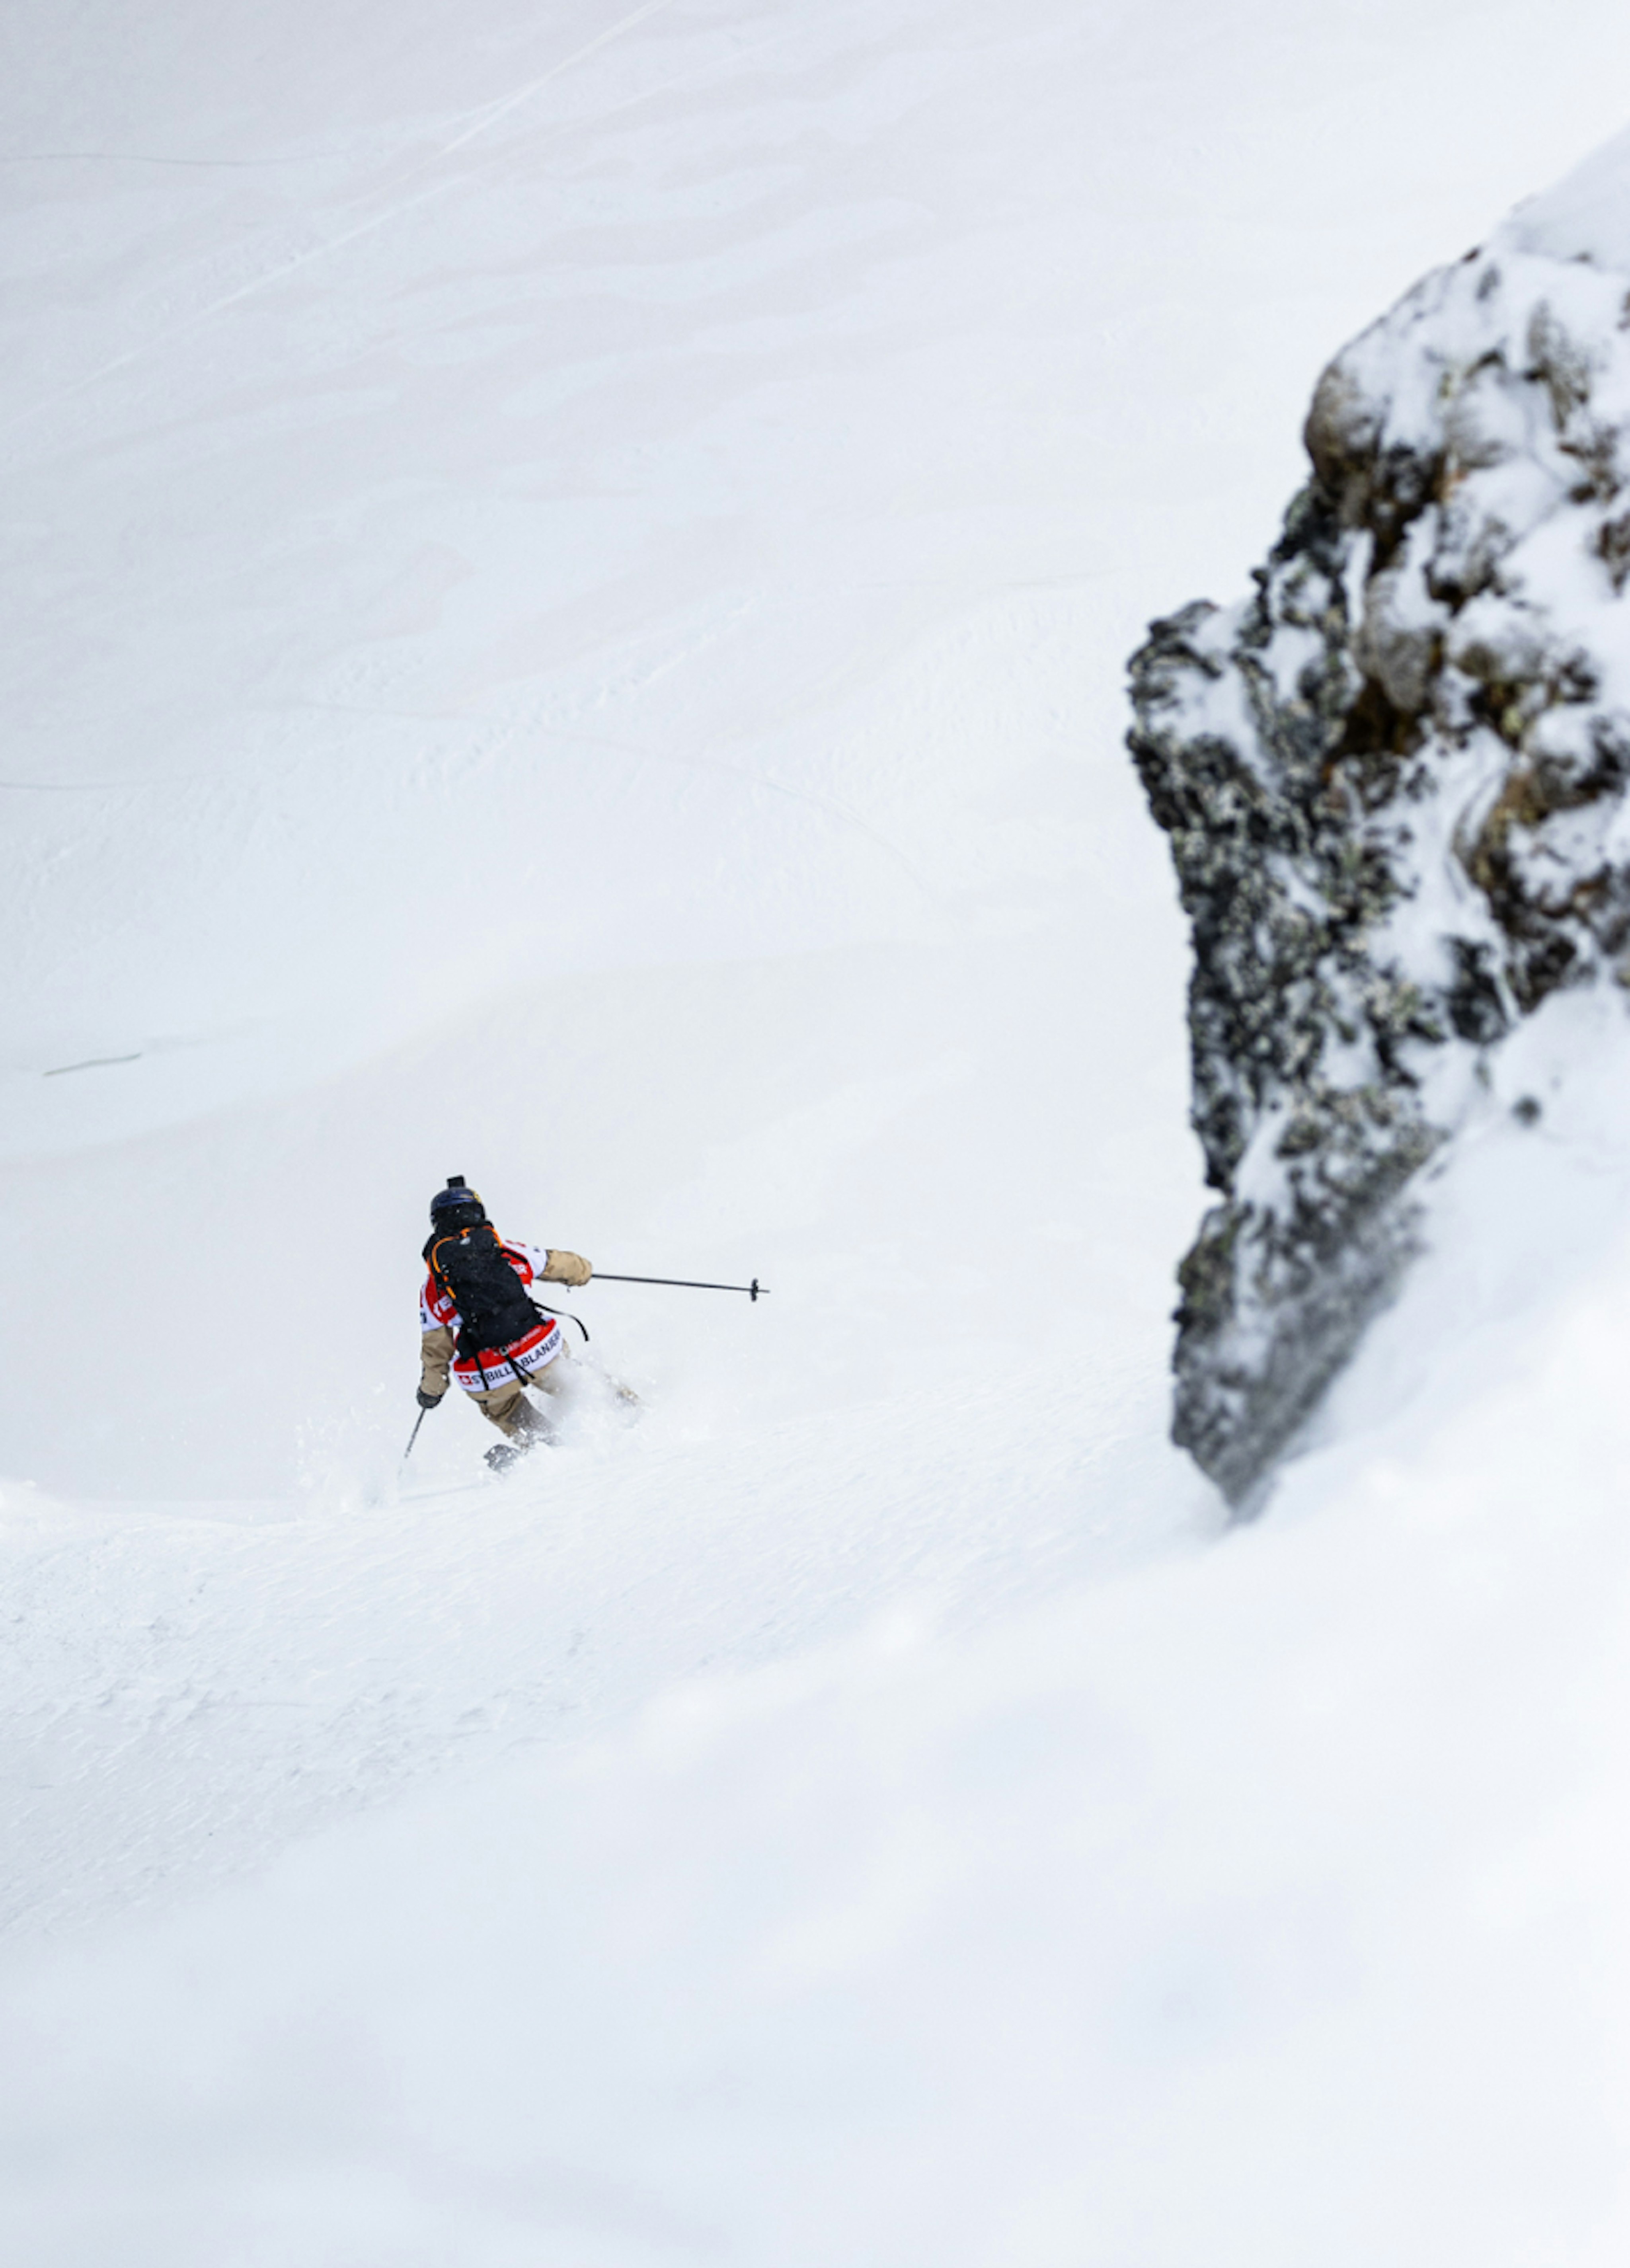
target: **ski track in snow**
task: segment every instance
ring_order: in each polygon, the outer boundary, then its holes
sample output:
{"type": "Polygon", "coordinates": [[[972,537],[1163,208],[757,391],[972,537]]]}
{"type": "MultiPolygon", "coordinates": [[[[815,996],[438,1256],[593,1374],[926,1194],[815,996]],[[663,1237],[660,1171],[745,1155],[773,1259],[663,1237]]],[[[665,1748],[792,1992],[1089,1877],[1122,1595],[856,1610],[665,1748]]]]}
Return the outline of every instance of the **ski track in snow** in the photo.
{"type": "Polygon", "coordinates": [[[1300,475],[1295,435],[1319,364],[1412,281],[1617,125],[1630,32],[1619,9],[1166,1],[1138,11],[936,0],[460,6],[21,5],[0,72],[6,840],[5,1244],[11,1270],[0,1605],[0,2236],[28,2268],[638,2267],[702,2260],[922,2268],[1444,2268],[1622,2259],[1624,1476],[1630,1215],[1614,1029],[1560,1002],[1504,1061],[1546,1116],[1520,1133],[1503,1091],[1435,1204],[1436,1246],[1253,1531],[1237,1535],[1164,1438],[1171,1269],[1204,1200],[1184,1122],[1184,935],[1123,747],[1122,665],[1152,613],[1235,590],[1300,475]],[[490,1484],[473,1411],[429,1419],[406,1472],[424,1204],[457,1167],[510,1231],[631,1272],[765,1280],[765,1302],[594,1285],[570,1303],[645,1405],[631,1426],[582,1394],[564,1448],[490,1484]]]}

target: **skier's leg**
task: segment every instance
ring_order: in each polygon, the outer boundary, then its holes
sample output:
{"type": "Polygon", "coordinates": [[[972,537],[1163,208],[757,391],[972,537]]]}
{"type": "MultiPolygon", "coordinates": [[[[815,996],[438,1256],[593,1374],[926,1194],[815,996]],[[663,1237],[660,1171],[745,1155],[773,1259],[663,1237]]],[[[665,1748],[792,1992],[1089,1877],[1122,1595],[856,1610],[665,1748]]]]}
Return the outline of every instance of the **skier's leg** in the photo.
{"type": "Polygon", "coordinates": [[[549,1363],[528,1375],[527,1384],[550,1395],[560,1394],[567,1387],[566,1366],[571,1359],[571,1352],[563,1333],[559,1351],[549,1363]]]}
{"type": "Polygon", "coordinates": [[[475,1396],[484,1415],[509,1440],[521,1443],[553,1436],[548,1420],[527,1399],[523,1387],[513,1381],[475,1396]]]}
{"type": "Polygon", "coordinates": [[[523,1446],[531,1441],[554,1442],[557,1432],[548,1418],[522,1395],[516,1411],[517,1425],[512,1437],[523,1446]]]}
{"type": "Polygon", "coordinates": [[[507,1438],[516,1438],[524,1427],[525,1420],[521,1414],[527,1408],[522,1386],[512,1380],[473,1396],[484,1416],[507,1438]]]}

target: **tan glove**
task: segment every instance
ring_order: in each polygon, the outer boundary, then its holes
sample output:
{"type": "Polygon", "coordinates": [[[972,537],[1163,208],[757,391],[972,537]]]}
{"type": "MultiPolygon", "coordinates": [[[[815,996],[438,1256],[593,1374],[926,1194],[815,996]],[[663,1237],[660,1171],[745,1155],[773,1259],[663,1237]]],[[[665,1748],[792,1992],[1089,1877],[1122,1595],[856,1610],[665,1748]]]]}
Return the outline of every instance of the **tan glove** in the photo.
{"type": "Polygon", "coordinates": [[[587,1261],[572,1252],[550,1248],[548,1255],[548,1263],[543,1272],[543,1280],[580,1288],[591,1280],[593,1270],[587,1261]]]}

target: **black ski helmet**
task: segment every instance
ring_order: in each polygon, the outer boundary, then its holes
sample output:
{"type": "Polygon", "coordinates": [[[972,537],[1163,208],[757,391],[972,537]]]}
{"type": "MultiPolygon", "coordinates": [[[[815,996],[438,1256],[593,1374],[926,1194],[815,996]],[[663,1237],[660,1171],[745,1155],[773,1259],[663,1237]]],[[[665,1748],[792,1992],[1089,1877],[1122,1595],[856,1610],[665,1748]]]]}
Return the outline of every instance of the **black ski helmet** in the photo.
{"type": "Polygon", "coordinates": [[[446,1186],[433,1196],[430,1204],[430,1220],[432,1230],[453,1233],[480,1224],[487,1218],[477,1192],[467,1185],[461,1174],[448,1177],[446,1186]]]}

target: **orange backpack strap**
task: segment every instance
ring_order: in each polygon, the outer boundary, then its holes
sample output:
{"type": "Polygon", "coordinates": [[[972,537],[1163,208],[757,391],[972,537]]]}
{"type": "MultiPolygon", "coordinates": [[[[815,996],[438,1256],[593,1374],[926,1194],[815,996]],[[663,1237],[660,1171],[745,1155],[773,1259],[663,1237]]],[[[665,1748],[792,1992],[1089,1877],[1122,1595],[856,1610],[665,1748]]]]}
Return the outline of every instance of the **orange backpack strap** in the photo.
{"type": "Polygon", "coordinates": [[[431,1278],[447,1296],[452,1297],[451,1288],[438,1262],[438,1255],[446,1243],[458,1241],[456,1237],[444,1237],[436,1241],[431,1246],[427,1257],[429,1271],[431,1278]]]}

